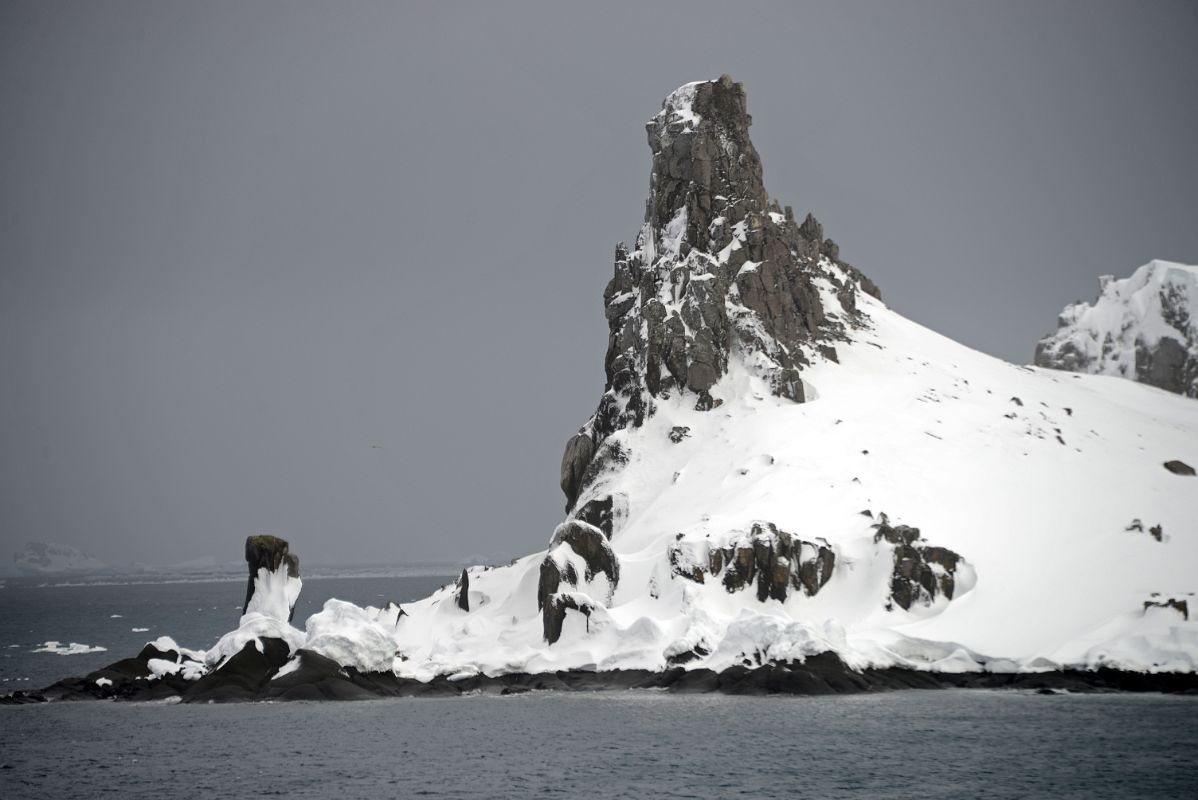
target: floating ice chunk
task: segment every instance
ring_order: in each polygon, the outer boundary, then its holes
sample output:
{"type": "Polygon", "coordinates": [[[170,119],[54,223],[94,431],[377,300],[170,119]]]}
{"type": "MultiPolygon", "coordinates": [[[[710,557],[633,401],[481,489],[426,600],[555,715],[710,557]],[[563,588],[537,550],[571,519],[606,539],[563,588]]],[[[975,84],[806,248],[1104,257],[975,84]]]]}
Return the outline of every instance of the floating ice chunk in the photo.
{"type": "Polygon", "coordinates": [[[61,655],[68,655],[83,654],[97,652],[105,652],[107,648],[100,646],[94,646],[72,642],[68,645],[64,646],[61,642],[55,641],[47,641],[31,652],[42,652],[53,653],[61,655]]]}

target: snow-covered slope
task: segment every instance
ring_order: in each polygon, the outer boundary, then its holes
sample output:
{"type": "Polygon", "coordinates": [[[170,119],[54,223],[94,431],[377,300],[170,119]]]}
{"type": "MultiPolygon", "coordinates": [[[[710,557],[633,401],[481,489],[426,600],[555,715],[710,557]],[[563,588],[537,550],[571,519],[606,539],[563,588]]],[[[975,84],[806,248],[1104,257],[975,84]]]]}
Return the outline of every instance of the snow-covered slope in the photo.
{"type": "Polygon", "coordinates": [[[1118,280],[1105,276],[1100,279],[1100,295],[1093,304],[1079,303],[1066,307],[1059,318],[1057,331],[1041,340],[1036,351],[1036,365],[1070,371],[1120,376],[1193,397],[1198,397],[1198,302],[1198,267],[1157,260],[1140,267],[1129,278],[1118,280]]]}
{"type": "Polygon", "coordinates": [[[245,614],[242,626],[207,654],[213,667],[254,637],[272,636],[362,670],[419,678],[575,669],[710,667],[787,661],[834,650],[851,666],[905,666],[937,670],[1043,670],[1057,665],[1193,672],[1198,664],[1198,621],[1189,619],[1198,582],[1198,481],[1186,465],[1198,465],[1198,402],[1124,379],[1011,365],[961,346],[891,311],[810,215],[802,222],[766,199],[741,87],[726,79],[687,85],[670,96],[648,127],[654,168],[645,223],[633,249],[617,247],[614,275],[604,297],[610,332],[606,388],[596,411],[569,441],[561,470],[568,515],[540,551],[501,567],[477,567],[423,601],[376,610],[332,600],[299,631],[289,626],[282,611],[245,614]]]}
{"type": "Polygon", "coordinates": [[[30,542],[21,550],[13,554],[13,564],[18,573],[30,575],[83,573],[97,571],[107,568],[103,562],[69,545],[46,542],[30,542]]]}
{"type": "Polygon", "coordinates": [[[840,351],[840,364],[824,362],[806,373],[819,399],[799,405],[770,396],[758,379],[733,371],[712,392],[725,403],[713,412],[697,412],[685,400],[663,405],[642,427],[617,433],[629,458],[593,488],[626,496],[627,514],[610,541],[620,565],[620,583],[607,603],[603,576],[585,588],[596,607],[589,619],[568,611],[561,640],[547,646],[535,600],[541,553],[508,567],[471,573],[471,612],[458,610],[450,588],[406,610],[393,639],[406,658],[396,666],[409,674],[501,669],[535,671],[573,667],[666,667],[668,658],[700,646],[711,654],[689,663],[716,666],[835,649],[852,665],[914,664],[944,670],[974,665],[978,654],[1033,668],[1044,663],[1094,665],[1106,662],[1133,669],[1193,670],[1198,662],[1198,626],[1173,609],[1143,605],[1178,599],[1193,607],[1198,559],[1198,479],[1171,473],[1162,464],[1174,459],[1198,465],[1198,403],[1165,392],[1109,377],[1073,375],[1010,365],[949,341],[866,298],[870,326],[840,351]],[[831,578],[813,597],[794,591],[783,601],[758,601],[755,591],[728,591],[722,581],[693,582],[673,570],[669,554],[681,544],[703,551],[744,536],[760,520],[810,541],[826,540],[837,556],[831,578]],[[970,569],[953,596],[903,610],[889,601],[894,566],[893,545],[876,541],[874,525],[882,512],[893,523],[918,527],[927,543],[959,553],[970,569]],[[676,445],[668,435],[678,426],[690,430],[676,445]]]}

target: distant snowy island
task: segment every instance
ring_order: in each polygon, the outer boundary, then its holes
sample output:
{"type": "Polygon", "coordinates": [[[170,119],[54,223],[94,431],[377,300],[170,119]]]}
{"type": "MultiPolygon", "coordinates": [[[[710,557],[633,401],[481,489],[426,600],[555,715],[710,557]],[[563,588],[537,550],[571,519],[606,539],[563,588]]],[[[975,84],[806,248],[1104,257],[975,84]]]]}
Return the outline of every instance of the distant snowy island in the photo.
{"type": "Polygon", "coordinates": [[[47,542],[31,542],[12,556],[12,574],[25,575],[62,575],[90,573],[108,568],[105,563],[69,545],[47,542]]]}
{"type": "Polygon", "coordinates": [[[465,568],[455,583],[416,603],[376,608],[332,600],[297,628],[290,617],[302,585],[298,561],[283,539],[252,537],[246,542],[247,592],[240,625],[207,649],[188,649],[165,637],[106,669],[19,698],[337,699],[390,694],[637,685],[700,691],[859,691],[906,686],[1061,686],[1198,690],[1198,620],[1192,619],[1198,555],[1198,403],[1193,398],[1194,267],[1153,262],[1124,282],[1107,282],[1095,307],[1070,307],[1036,356],[1041,368],[1009,364],[960,345],[896,314],[810,213],[801,221],[766,195],[742,86],[725,77],[685,85],[669,95],[647,126],[653,161],[646,217],[633,246],[618,245],[604,303],[609,329],[605,390],[593,415],[569,438],[560,470],[567,514],[543,550],[505,565],[465,568]]]}

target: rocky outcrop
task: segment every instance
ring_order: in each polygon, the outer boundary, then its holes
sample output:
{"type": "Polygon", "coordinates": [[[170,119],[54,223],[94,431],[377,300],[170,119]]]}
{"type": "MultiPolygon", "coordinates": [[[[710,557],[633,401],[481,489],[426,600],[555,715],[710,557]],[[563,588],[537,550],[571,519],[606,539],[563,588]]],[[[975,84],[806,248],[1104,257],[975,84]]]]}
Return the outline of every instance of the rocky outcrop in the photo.
{"type": "Polygon", "coordinates": [[[301,586],[298,555],[290,552],[288,541],[267,534],[247,537],[245,545],[245,556],[249,573],[243,615],[253,610],[291,622],[301,586]]]}
{"type": "Polygon", "coordinates": [[[543,635],[546,642],[551,645],[555,643],[560,639],[566,616],[568,610],[574,610],[582,614],[587,620],[589,630],[590,617],[596,610],[595,604],[585,597],[580,597],[568,592],[554,594],[547,598],[542,608],[543,635]]]}
{"type": "Polygon", "coordinates": [[[572,517],[576,519],[594,526],[602,531],[609,541],[617,528],[627,514],[627,498],[623,495],[613,495],[609,494],[590,500],[576,510],[572,517]]]}
{"type": "Polygon", "coordinates": [[[1160,261],[1154,261],[1136,270],[1128,279],[1116,280],[1106,275],[1100,279],[1100,294],[1093,304],[1079,303],[1067,306],[1058,319],[1058,330],[1038,343],[1035,354],[1036,366],[1068,371],[1120,376],[1191,397],[1198,396],[1198,267],[1160,261]]]}
{"type": "Polygon", "coordinates": [[[668,554],[673,574],[703,584],[710,578],[719,578],[728,592],[736,592],[754,585],[758,601],[785,600],[792,589],[812,597],[832,578],[836,561],[833,549],[824,541],[813,542],[800,539],[770,523],[753,523],[750,533],[733,537],[727,546],[712,547],[707,540],[688,540],[680,533],[668,554]]]}
{"type": "Polygon", "coordinates": [[[457,583],[455,590],[455,603],[462,611],[470,611],[469,598],[469,588],[470,584],[469,575],[466,569],[463,569],[457,583]]]}
{"type": "Polygon", "coordinates": [[[1186,463],[1179,460],[1171,460],[1163,464],[1165,469],[1174,474],[1184,476],[1195,476],[1195,469],[1186,463]]]}
{"type": "Polygon", "coordinates": [[[556,529],[548,552],[541,564],[537,591],[538,608],[543,610],[549,597],[558,592],[563,585],[574,587],[592,583],[597,577],[602,576],[606,579],[606,594],[609,600],[619,582],[620,569],[618,560],[603,531],[591,524],[578,520],[568,520],[556,529]]]}
{"type": "Polygon", "coordinates": [[[1152,608],[1172,609],[1182,616],[1183,620],[1189,621],[1188,604],[1186,599],[1169,598],[1165,600],[1156,600],[1144,601],[1143,606],[1145,612],[1152,608]]]}
{"type": "Polygon", "coordinates": [[[884,541],[893,545],[894,568],[891,578],[887,610],[895,605],[907,611],[915,605],[931,605],[940,596],[952,601],[957,589],[956,571],[963,560],[960,555],[944,547],[931,546],[923,542],[919,529],[904,525],[891,526],[885,514],[879,514],[880,521],[873,526],[875,543],[884,541]]]}
{"type": "Polygon", "coordinates": [[[652,165],[645,220],[634,247],[616,246],[614,274],[603,295],[610,336],[605,361],[606,387],[595,414],[567,444],[561,467],[561,485],[570,511],[595,473],[588,468],[606,438],[621,428],[640,425],[654,412],[655,400],[677,394],[693,396],[695,408],[707,411],[722,402],[710,393],[728,369],[729,360],[739,358],[764,379],[774,394],[802,403],[806,396],[800,371],[812,358],[835,357],[834,343],[856,316],[856,292],[878,296],[877,287],[840,259],[839,249],[810,214],[799,224],[790,209],[769,200],[763,183],[761,162],[749,136],[750,121],[743,87],[724,75],[718,80],[687,84],[669,95],[647,126],[652,165]],[[840,307],[833,315],[824,310],[816,286],[822,278],[834,286],[840,307]]]}
{"type": "Polygon", "coordinates": [[[289,660],[291,653],[287,642],[276,638],[263,637],[254,641],[246,643],[240,651],[223,662],[218,669],[209,672],[191,685],[183,695],[183,702],[222,702],[252,700],[258,698],[272,676],[289,660]]]}

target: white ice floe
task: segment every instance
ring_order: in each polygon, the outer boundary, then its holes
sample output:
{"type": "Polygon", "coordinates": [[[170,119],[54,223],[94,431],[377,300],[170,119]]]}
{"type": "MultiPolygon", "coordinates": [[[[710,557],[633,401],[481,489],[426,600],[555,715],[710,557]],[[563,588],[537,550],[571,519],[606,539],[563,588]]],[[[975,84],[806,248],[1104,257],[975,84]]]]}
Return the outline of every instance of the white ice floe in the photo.
{"type": "Polygon", "coordinates": [[[66,645],[58,641],[51,640],[45,642],[31,652],[39,652],[52,653],[60,655],[73,655],[100,652],[105,652],[107,648],[100,646],[89,645],[72,642],[66,645]]]}

